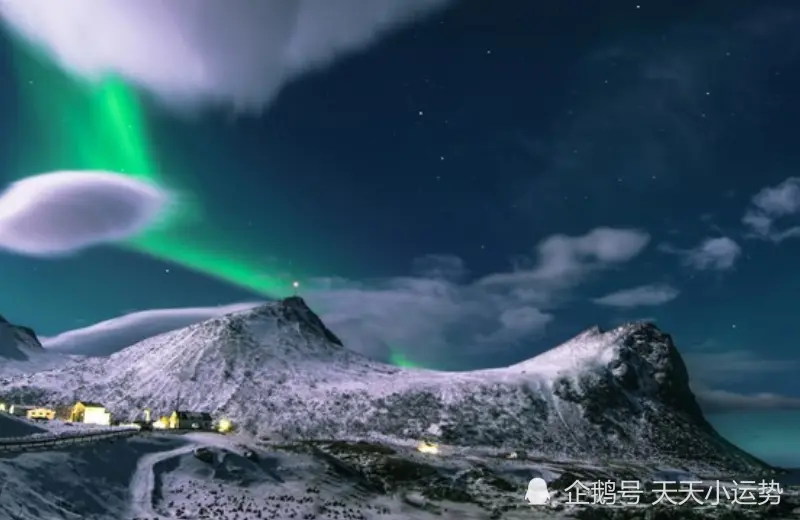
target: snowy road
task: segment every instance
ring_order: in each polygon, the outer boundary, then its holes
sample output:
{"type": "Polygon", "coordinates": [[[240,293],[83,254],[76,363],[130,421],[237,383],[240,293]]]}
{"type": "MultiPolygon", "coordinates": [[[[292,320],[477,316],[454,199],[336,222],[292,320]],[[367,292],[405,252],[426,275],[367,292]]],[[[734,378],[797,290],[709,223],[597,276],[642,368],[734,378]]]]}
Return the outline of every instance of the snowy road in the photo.
{"type": "Polygon", "coordinates": [[[193,451],[200,444],[190,444],[168,451],[149,454],[141,458],[137,464],[130,486],[130,500],[131,518],[145,518],[149,519],[164,518],[153,510],[153,496],[155,484],[154,466],[158,463],[193,451]]]}

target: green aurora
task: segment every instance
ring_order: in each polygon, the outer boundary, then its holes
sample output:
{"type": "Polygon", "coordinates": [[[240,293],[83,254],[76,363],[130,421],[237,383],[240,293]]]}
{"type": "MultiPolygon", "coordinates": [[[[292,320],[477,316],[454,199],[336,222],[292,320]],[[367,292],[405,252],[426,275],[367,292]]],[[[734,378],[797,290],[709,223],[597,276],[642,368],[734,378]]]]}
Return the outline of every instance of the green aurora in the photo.
{"type": "MultiPolygon", "coordinates": [[[[98,82],[82,81],[67,75],[41,52],[21,45],[14,57],[20,88],[18,92],[27,118],[30,113],[35,126],[27,130],[31,134],[28,142],[36,142],[38,154],[25,156],[13,181],[34,173],[59,170],[105,170],[150,182],[177,194],[172,210],[156,225],[137,236],[116,245],[163,261],[167,261],[271,298],[287,297],[293,293],[292,277],[271,275],[264,272],[263,261],[250,260],[254,255],[235,255],[235,247],[222,247],[223,240],[215,237],[203,220],[203,209],[199,202],[185,194],[198,192],[163,176],[151,148],[145,113],[136,91],[120,78],[108,77],[98,82]]],[[[399,367],[423,368],[405,357],[399,348],[391,348],[390,362],[399,367]]]]}
{"type": "Polygon", "coordinates": [[[19,94],[36,124],[31,131],[38,150],[36,157],[24,157],[25,168],[20,168],[17,179],[34,172],[62,170],[105,170],[151,182],[176,194],[172,209],[152,228],[118,245],[161,260],[168,261],[269,297],[284,297],[291,294],[292,278],[271,276],[264,272],[263,262],[248,261],[247,256],[231,254],[232,248],[224,248],[202,225],[202,209],[198,202],[186,196],[191,190],[173,184],[174,179],[165,179],[159,171],[150,146],[144,112],[136,91],[119,78],[108,77],[97,83],[83,82],[69,77],[42,55],[22,48],[14,57],[20,85],[19,94]]]}

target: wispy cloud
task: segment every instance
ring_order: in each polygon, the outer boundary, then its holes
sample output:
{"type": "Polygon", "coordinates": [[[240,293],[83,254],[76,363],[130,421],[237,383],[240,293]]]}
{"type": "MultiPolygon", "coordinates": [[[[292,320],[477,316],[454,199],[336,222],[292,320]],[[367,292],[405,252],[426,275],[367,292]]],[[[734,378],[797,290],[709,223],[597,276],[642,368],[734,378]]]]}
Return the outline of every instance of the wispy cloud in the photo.
{"type": "Polygon", "coordinates": [[[672,286],[660,284],[651,284],[618,291],[593,300],[594,303],[606,306],[628,308],[662,305],[671,301],[679,295],[680,291],[672,286]]]}
{"type": "Polygon", "coordinates": [[[481,279],[479,284],[488,287],[515,286],[518,294],[523,295],[529,287],[545,285],[550,286],[571,285],[596,269],[600,269],[616,264],[621,264],[640,254],[650,241],[650,235],[640,230],[630,229],[597,228],[582,236],[554,235],[542,241],[537,247],[537,265],[527,268],[523,266],[510,272],[494,274],[481,279]]]}
{"type": "MultiPolygon", "coordinates": [[[[334,278],[308,280],[301,295],[349,348],[380,360],[389,361],[393,352],[402,352],[404,356],[423,365],[458,369],[475,368],[486,364],[487,357],[510,352],[523,341],[529,341],[544,330],[577,287],[592,277],[634,259],[649,244],[649,234],[632,229],[597,228],[581,236],[554,235],[542,240],[529,257],[517,259],[517,265],[507,271],[465,281],[467,270],[461,259],[448,255],[430,255],[413,261],[410,275],[377,280],[357,281],[334,278]]],[[[143,311],[42,340],[45,346],[65,352],[96,355],[106,355],[148,337],[254,304],[246,303],[237,306],[143,311]]]]}
{"type": "Polygon", "coordinates": [[[781,376],[786,376],[800,370],[800,360],[769,358],[750,350],[738,349],[723,349],[710,344],[684,354],[683,356],[690,374],[692,388],[705,413],[717,413],[782,409],[791,410],[800,410],[800,397],[783,395],[772,393],[756,393],[748,394],[727,389],[760,378],[781,376]]]}
{"type": "MultiPolygon", "coordinates": [[[[380,360],[389,361],[393,352],[400,352],[406,357],[423,365],[462,369],[484,366],[488,356],[509,351],[543,331],[574,289],[594,275],[629,261],[642,252],[649,242],[648,233],[633,229],[598,228],[580,236],[555,235],[541,240],[530,257],[519,259],[517,265],[507,271],[465,281],[467,270],[461,259],[448,255],[430,255],[414,260],[410,276],[364,281],[356,281],[334,278],[310,280],[305,285],[302,296],[349,348],[380,360]]],[[[64,352],[93,355],[107,355],[148,337],[256,304],[244,303],[225,307],[150,310],[135,313],[49,338],[42,338],[46,347],[64,352]]]]}
{"type": "Polygon", "coordinates": [[[65,332],[51,337],[40,338],[44,347],[62,353],[93,356],[103,356],[111,354],[145,339],[167,332],[188,326],[218,316],[251,308],[259,304],[255,302],[249,302],[221,306],[184,308],[155,309],[136,312],[94,324],[90,326],[65,332]]]}
{"type": "Polygon", "coordinates": [[[153,0],[98,2],[91,0],[71,0],[67,3],[44,0],[0,2],[0,15],[8,25],[45,50],[67,70],[83,78],[96,81],[111,73],[125,78],[154,93],[169,104],[183,108],[201,103],[222,104],[243,110],[260,111],[276,96],[284,85],[306,72],[327,66],[342,56],[368,47],[388,31],[445,6],[448,0],[339,0],[332,2],[313,0],[226,1],[212,0],[171,1],[153,0]]]}
{"type": "Polygon", "coordinates": [[[780,242],[786,239],[800,236],[800,225],[792,225],[777,229],[775,224],[779,220],[800,215],[800,177],[791,177],[774,186],[765,187],[752,198],[750,206],[743,217],[742,221],[748,229],[750,237],[770,240],[776,242],[780,242]]]}
{"type": "MultiPolygon", "coordinates": [[[[571,291],[593,274],[616,265],[621,265],[637,256],[649,243],[649,236],[641,230],[599,228],[581,236],[555,235],[542,240],[531,257],[519,260],[515,269],[462,283],[449,276],[413,276],[363,282],[335,279],[318,280],[304,295],[325,321],[349,347],[373,357],[386,359],[391,349],[396,349],[422,364],[451,368],[470,368],[485,362],[487,355],[508,351],[539,334],[554,319],[556,311],[571,291]]],[[[450,257],[439,257],[442,266],[435,267],[435,256],[425,259],[428,274],[438,274],[463,271],[463,265],[450,257]]]]}
{"type": "Polygon", "coordinates": [[[770,410],[800,410],[800,397],[787,396],[771,393],[744,394],[720,389],[711,389],[700,387],[694,387],[694,392],[701,407],[705,413],[723,413],[770,410]]]}
{"type": "Polygon", "coordinates": [[[32,176],[16,182],[0,195],[0,248],[21,254],[36,256],[55,256],[67,254],[97,244],[122,240],[140,232],[155,224],[170,201],[170,195],[157,186],[129,177],[108,172],[85,171],[81,172],[63,171],[32,176]]]}
{"type": "Polygon", "coordinates": [[[680,249],[667,244],[660,245],[658,249],[663,252],[676,255],[682,258],[683,263],[687,266],[697,270],[727,271],[733,268],[742,252],[741,246],[735,241],[728,237],[705,238],[698,246],[690,249],[680,249]]]}
{"type": "Polygon", "coordinates": [[[709,385],[730,384],[751,380],[755,376],[761,376],[771,374],[791,373],[800,369],[800,360],[768,358],[753,351],[740,349],[735,350],[716,348],[701,349],[688,352],[684,357],[689,367],[692,379],[709,385]]]}
{"type": "MultiPolygon", "coordinates": [[[[341,280],[323,280],[321,289],[308,294],[309,302],[319,305],[324,320],[353,348],[374,356],[385,356],[389,347],[399,348],[422,363],[440,364],[458,350],[460,359],[468,364],[472,358],[492,350],[512,348],[521,340],[530,338],[541,331],[553,318],[553,311],[560,297],[591,273],[632,259],[642,251],[649,241],[649,236],[640,230],[599,228],[581,236],[556,235],[545,239],[537,247],[533,257],[520,260],[517,268],[506,272],[493,274],[468,283],[458,283],[443,278],[410,277],[361,283],[341,280]]],[[[462,271],[464,266],[448,257],[437,270],[429,267],[428,272],[451,271],[456,263],[462,271]]],[[[432,264],[430,256],[425,262],[432,264]]]]}

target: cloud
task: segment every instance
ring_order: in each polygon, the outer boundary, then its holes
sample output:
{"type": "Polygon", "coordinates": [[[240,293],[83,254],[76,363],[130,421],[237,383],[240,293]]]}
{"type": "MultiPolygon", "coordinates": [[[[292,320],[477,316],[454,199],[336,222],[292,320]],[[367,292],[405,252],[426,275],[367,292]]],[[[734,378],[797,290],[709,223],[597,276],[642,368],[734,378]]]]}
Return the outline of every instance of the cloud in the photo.
{"type": "Polygon", "coordinates": [[[650,240],[650,236],[643,231],[631,229],[597,228],[582,236],[554,235],[541,242],[537,248],[538,264],[531,268],[517,269],[511,272],[497,274],[485,277],[480,283],[487,286],[516,285],[523,289],[526,285],[533,284],[561,285],[574,283],[593,270],[627,262],[642,252],[650,240]]]}
{"type": "Polygon", "coordinates": [[[467,274],[467,270],[463,260],[453,255],[427,255],[413,260],[412,265],[412,274],[419,277],[457,281],[461,279],[467,274]]]}
{"type": "MultiPolygon", "coordinates": [[[[315,280],[303,294],[309,303],[351,349],[386,361],[392,350],[402,351],[409,359],[425,366],[463,369],[485,364],[487,356],[495,359],[542,332],[554,318],[554,312],[573,289],[590,275],[630,260],[640,253],[650,240],[647,234],[637,230],[599,228],[581,236],[554,235],[541,241],[530,258],[521,259],[513,269],[464,283],[448,276],[431,276],[442,273],[441,268],[427,270],[428,276],[413,276],[363,282],[335,279],[315,280]]],[[[457,266],[456,272],[463,272],[463,263],[448,256],[444,266],[457,266]]],[[[431,265],[429,256],[424,262],[414,262],[431,265]]]]}
{"type": "Polygon", "coordinates": [[[101,171],[61,171],[33,176],[14,183],[0,195],[0,247],[16,253],[35,256],[55,256],[67,254],[93,245],[121,240],[136,234],[155,224],[170,201],[169,195],[157,186],[129,177],[101,171]]]}
{"type": "MultiPolygon", "coordinates": [[[[513,349],[534,338],[550,324],[569,292],[593,274],[635,258],[650,238],[640,231],[599,228],[579,237],[552,236],[541,241],[533,255],[508,272],[468,281],[462,281],[466,268],[460,259],[446,255],[432,255],[413,261],[412,275],[361,282],[335,278],[307,280],[301,295],[349,348],[379,360],[390,361],[393,353],[401,353],[408,359],[421,365],[445,369],[470,369],[492,363],[503,363],[503,355],[514,357],[513,349]]],[[[147,337],[234,310],[239,307],[215,307],[211,308],[157,310],[140,312],[42,340],[46,347],[72,353],[106,355],[147,337]]]]}
{"type": "Polygon", "coordinates": [[[718,389],[708,389],[702,388],[694,388],[694,392],[703,411],[708,414],[768,410],[800,410],[800,397],[787,396],[771,393],[744,394],[718,389]]]}
{"type": "Polygon", "coordinates": [[[668,244],[659,245],[659,250],[668,253],[677,255],[682,257],[684,264],[696,270],[706,270],[725,271],[733,268],[736,262],[741,255],[742,250],[738,243],[732,239],[727,237],[707,238],[695,248],[684,250],[676,248],[668,244]]]}
{"type": "Polygon", "coordinates": [[[221,315],[251,308],[259,304],[252,302],[210,307],[158,309],[136,312],[50,337],[40,338],[44,347],[61,353],[94,356],[103,356],[111,354],[147,338],[194,324],[221,315]]]}
{"type": "Polygon", "coordinates": [[[680,291],[668,285],[663,285],[651,284],[618,291],[593,300],[598,305],[627,308],[646,306],[655,306],[664,304],[676,298],[680,293],[680,291]]]}
{"type": "Polygon", "coordinates": [[[83,78],[97,80],[112,72],[152,92],[166,102],[183,108],[200,103],[224,104],[240,110],[260,111],[277,95],[283,86],[304,73],[327,66],[343,55],[368,47],[389,31],[445,6],[448,0],[293,0],[250,1],[246,0],[184,0],[180,1],[140,0],[129,2],[98,2],[91,0],[71,0],[67,3],[44,0],[0,2],[0,14],[7,24],[36,45],[43,48],[65,69],[83,78]]]}
{"type": "Polygon", "coordinates": [[[776,221],[788,217],[800,215],[800,177],[791,177],[774,186],[765,187],[752,198],[750,206],[743,217],[742,221],[749,230],[751,238],[758,238],[770,240],[776,242],[780,242],[788,238],[800,237],[800,225],[791,226],[780,229],[775,229],[776,221]]]}
{"type": "Polygon", "coordinates": [[[770,359],[749,350],[726,350],[707,348],[701,348],[698,350],[685,354],[684,358],[689,368],[692,379],[710,386],[743,382],[748,381],[755,377],[770,374],[790,373],[794,371],[800,370],[800,360],[770,359]]]}
{"type": "Polygon", "coordinates": [[[748,383],[755,379],[795,373],[800,369],[800,360],[770,359],[750,350],[725,350],[714,348],[713,344],[702,346],[696,351],[683,354],[690,375],[691,385],[700,405],[706,413],[718,413],[769,410],[800,410],[800,397],[766,393],[749,394],[728,390],[723,388],[748,383]]]}

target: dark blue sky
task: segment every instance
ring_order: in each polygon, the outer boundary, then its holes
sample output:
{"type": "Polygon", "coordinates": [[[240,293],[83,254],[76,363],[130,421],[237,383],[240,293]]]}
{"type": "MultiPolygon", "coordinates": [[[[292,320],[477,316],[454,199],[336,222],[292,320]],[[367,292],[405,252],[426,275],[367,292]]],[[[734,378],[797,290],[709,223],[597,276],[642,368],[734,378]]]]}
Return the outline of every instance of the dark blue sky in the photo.
{"type": "MultiPolygon", "coordinates": [[[[797,316],[799,239],[756,238],[742,220],[758,192],[799,174],[800,9],[789,2],[597,2],[571,0],[556,3],[466,1],[288,85],[262,116],[211,112],[184,118],[148,102],[153,148],[162,170],[204,203],[204,226],[225,238],[219,249],[289,265],[307,279],[341,277],[327,294],[308,294],[347,338],[366,329],[362,350],[398,349],[424,364],[454,368],[500,365],[530,357],[596,323],[608,327],[628,319],[650,318],[673,335],[702,387],[745,393],[770,392],[795,398],[746,405],[799,407],[800,390],[792,379],[800,363],[793,319],[797,316]],[[498,300],[479,280],[514,269],[535,272],[546,263],[536,247],[552,235],[582,236],[600,227],[638,231],[648,242],[623,260],[605,261],[586,243],[569,242],[557,260],[571,269],[552,279],[505,285],[498,300]],[[428,278],[395,279],[412,274],[413,259],[432,254],[457,256],[469,270],[458,279],[431,285],[428,278]],[[592,300],[642,286],[639,302],[602,305],[592,300]],[[724,238],[739,248],[702,252],[703,241],[724,238]],[[524,301],[508,295],[527,286],[537,295],[524,301]],[[382,319],[398,326],[385,338],[382,319]],[[657,288],[672,296],[647,300],[657,288]]],[[[2,254],[0,264],[5,280],[0,299],[0,313],[49,335],[140,309],[223,304],[260,297],[212,278],[106,245],[65,259],[45,260],[2,254]]],[[[4,127],[3,151],[9,160],[38,147],[17,141],[10,123],[4,127]]],[[[791,229],[798,214],[775,217],[775,229],[791,229]]],[[[19,87],[12,74],[4,74],[2,93],[19,87]]],[[[7,97],[3,110],[30,125],[7,97]]],[[[625,244],[600,240],[598,247],[624,248],[625,244]]],[[[462,266],[441,257],[449,268],[462,266]]]]}

